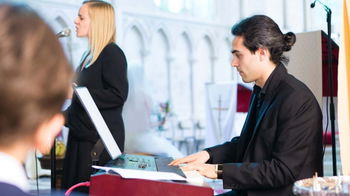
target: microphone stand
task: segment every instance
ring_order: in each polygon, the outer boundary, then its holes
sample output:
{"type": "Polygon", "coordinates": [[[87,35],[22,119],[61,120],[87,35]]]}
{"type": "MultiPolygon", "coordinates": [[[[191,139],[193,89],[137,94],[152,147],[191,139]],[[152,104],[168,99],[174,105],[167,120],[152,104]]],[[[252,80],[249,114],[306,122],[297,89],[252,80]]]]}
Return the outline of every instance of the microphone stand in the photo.
{"type": "MultiPolygon", "coordinates": [[[[50,158],[51,174],[51,192],[53,192],[56,188],[56,178],[57,174],[56,167],[56,136],[53,142],[53,146],[51,150],[50,158]]],[[[60,32],[56,34],[57,39],[64,37],[65,37],[69,36],[70,32],[69,30],[68,34],[64,33],[60,32]]]]}
{"type": "MultiPolygon", "coordinates": [[[[56,167],[56,137],[53,142],[53,146],[51,150],[50,158],[51,174],[51,192],[53,192],[56,188],[56,178],[57,174],[56,167]]],[[[57,39],[64,37],[68,37],[70,34],[70,29],[66,29],[56,34],[57,39]]]]}
{"type": "Polygon", "coordinates": [[[335,110],[333,98],[333,80],[332,59],[332,49],[331,28],[331,18],[332,12],[330,8],[318,0],[316,0],[311,4],[311,8],[313,8],[314,7],[316,2],[319,2],[324,8],[327,13],[327,42],[328,58],[329,74],[329,78],[330,106],[329,104],[330,110],[330,115],[331,127],[332,147],[332,155],[333,175],[337,177],[337,171],[336,150],[335,129],[335,110]]]}
{"type": "Polygon", "coordinates": [[[337,177],[337,168],[336,153],[336,149],[335,130],[335,110],[333,98],[333,80],[332,61],[332,48],[331,29],[331,16],[332,14],[331,9],[326,6],[324,6],[327,13],[327,24],[328,36],[327,43],[328,55],[329,75],[329,81],[330,101],[330,116],[331,126],[332,146],[332,153],[333,171],[333,175],[337,177]]]}
{"type": "Polygon", "coordinates": [[[51,160],[50,158],[51,172],[51,192],[55,190],[53,189],[56,189],[56,174],[57,176],[56,171],[56,138],[55,138],[53,143],[53,147],[52,147],[50,156],[51,160]]]}

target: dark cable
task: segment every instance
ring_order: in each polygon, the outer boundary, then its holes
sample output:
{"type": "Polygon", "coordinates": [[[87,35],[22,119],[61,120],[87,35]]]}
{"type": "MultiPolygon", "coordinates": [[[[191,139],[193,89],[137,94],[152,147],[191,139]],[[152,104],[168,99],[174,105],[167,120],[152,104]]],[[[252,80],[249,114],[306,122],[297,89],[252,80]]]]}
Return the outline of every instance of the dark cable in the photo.
{"type": "Polygon", "coordinates": [[[38,184],[39,177],[38,172],[37,157],[37,152],[35,149],[35,165],[36,177],[36,181],[37,195],[39,196],[39,182],[38,184]]]}
{"type": "Polygon", "coordinates": [[[324,157],[326,145],[326,141],[328,129],[329,123],[329,112],[328,108],[329,98],[327,95],[326,100],[326,122],[325,131],[323,137],[323,149],[322,160],[324,160],[324,157]]]}

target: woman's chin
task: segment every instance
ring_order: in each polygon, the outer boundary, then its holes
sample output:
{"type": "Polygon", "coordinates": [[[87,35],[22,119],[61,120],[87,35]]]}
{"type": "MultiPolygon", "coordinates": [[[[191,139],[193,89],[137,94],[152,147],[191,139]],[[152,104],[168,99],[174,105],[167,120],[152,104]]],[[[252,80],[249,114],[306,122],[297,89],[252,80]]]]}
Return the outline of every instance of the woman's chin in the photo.
{"type": "Polygon", "coordinates": [[[86,35],[84,35],[78,32],[77,31],[76,36],[81,38],[86,37],[88,36],[86,35]]]}

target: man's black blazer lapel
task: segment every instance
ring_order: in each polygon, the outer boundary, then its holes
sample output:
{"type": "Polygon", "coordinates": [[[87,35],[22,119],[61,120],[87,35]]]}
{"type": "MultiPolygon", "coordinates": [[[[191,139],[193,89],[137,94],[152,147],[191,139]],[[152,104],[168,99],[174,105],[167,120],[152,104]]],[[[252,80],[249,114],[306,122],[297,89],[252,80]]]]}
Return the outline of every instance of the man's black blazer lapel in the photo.
{"type": "Polygon", "coordinates": [[[256,123],[254,127],[254,130],[252,134],[249,142],[246,149],[244,154],[243,159],[244,160],[248,154],[248,151],[249,153],[251,147],[253,144],[254,139],[256,135],[259,130],[260,125],[266,113],[273,103],[274,98],[276,95],[276,93],[274,93],[279,91],[273,91],[275,92],[271,92],[271,96],[267,95],[264,100],[258,114],[256,123]]]}
{"type": "Polygon", "coordinates": [[[251,95],[249,110],[244,124],[240,135],[240,143],[243,144],[238,146],[242,149],[238,151],[237,156],[238,160],[242,160],[241,159],[246,152],[247,147],[246,149],[244,146],[245,141],[250,139],[251,138],[247,138],[247,132],[249,128],[249,123],[251,123],[252,115],[252,113],[254,108],[253,106],[256,99],[257,99],[255,94],[253,92],[251,95]]]}

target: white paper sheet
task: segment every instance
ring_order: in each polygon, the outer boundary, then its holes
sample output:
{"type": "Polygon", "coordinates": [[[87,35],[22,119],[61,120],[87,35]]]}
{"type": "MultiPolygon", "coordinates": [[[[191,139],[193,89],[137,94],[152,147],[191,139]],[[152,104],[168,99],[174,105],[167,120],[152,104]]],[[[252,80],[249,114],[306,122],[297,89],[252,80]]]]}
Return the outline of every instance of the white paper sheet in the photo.
{"type": "Polygon", "coordinates": [[[108,172],[110,171],[114,172],[118,174],[124,178],[131,179],[138,179],[157,180],[163,180],[182,181],[187,181],[186,178],[174,173],[166,172],[150,171],[134,170],[118,168],[109,167],[97,166],[93,165],[92,167],[96,169],[99,169],[104,170],[108,172]]]}

